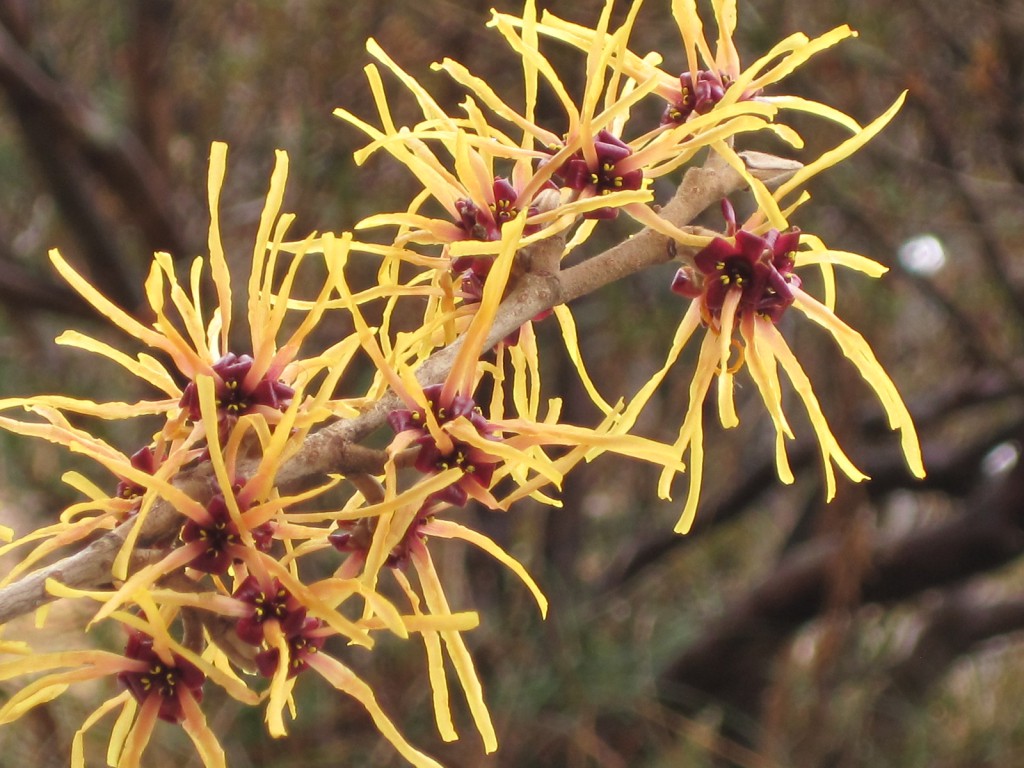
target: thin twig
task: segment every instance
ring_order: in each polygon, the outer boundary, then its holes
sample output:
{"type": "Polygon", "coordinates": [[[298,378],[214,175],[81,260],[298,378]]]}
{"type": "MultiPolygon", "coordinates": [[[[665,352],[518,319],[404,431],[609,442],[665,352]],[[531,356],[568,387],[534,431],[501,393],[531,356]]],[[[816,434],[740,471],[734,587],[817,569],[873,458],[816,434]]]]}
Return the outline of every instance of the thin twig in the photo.
{"type": "MultiPolygon", "coordinates": [[[[580,297],[610,283],[672,258],[667,237],[647,229],[601,254],[556,274],[525,273],[502,303],[488,336],[486,348],[493,346],[542,311],[580,297]]],[[[386,454],[356,444],[383,425],[389,412],[402,405],[395,393],[389,391],[359,416],[334,423],[308,436],[301,449],[282,466],[275,480],[284,489],[306,485],[331,472],[343,474],[381,474],[386,454]]],[[[45,590],[45,581],[51,578],[69,586],[83,588],[110,583],[112,564],[135,520],[120,526],[77,553],[29,575],[0,590],[0,625],[32,611],[53,599],[45,590]]],[[[742,187],[743,181],[739,173],[711,161],[703,167],[689,169],[673,198],[659,214],[678,227],[686,226],[708,207],[742,187]]],[[[169,503],[160,501],[150,511],[139,539],[141,544],[169,537],[181,523],[181,516],[169,503]]],[[[426,359],[416,374],[422,385],[441,383],[446,377],[462,344],[460,339],[426,359]]],[[[176,484],[199,501],[209,498],[214,491],[211,470],[204,465],[176,479],[176,484]]],[[[680,247],[680,256],[689,253],[680,247]]]]}

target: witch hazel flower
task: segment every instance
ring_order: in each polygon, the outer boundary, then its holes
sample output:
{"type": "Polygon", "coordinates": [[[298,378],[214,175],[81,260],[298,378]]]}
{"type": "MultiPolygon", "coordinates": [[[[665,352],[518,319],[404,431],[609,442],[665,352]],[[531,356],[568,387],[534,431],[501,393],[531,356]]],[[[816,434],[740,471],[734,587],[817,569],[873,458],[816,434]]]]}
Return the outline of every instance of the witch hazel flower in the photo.
{"type": "Polygon", "coordinates": [[[0,542],[0,556],[34,543],[34,548],[23,554],[0,580],[0,586],[13,582],[46,557],[65,547],[81,542],[97,532],[111,529],[153,505],[157,496],[148,492],[154,475],[166,480],[197,454],[185,440],[168,441],[160,434],[155,442],[129,457],[100,439],[72,425],[61,410],[39,401],[62,403],[62,397],[49,396],[42,398],[14,398],[0,402],[0,408],[19,406],[42,421],[31,421],[0,416],[0,427],[16,434],[40,438],[86,456],[107,470],[113,479],[99,484],[77,472],[67,472],[61,479],[85,498],[64,509],[59,521],[6,542],[0,542]]]}
{"type": "MultiPolygon", "coordinates": [[[[325,651],[328,640],[337,639],[370,647],[372,643],[366,628],[335,613],[325,601],[335,603],[360,593],[377,612],[387,610],[390,619],[384,624],[392,629],[402,629],[401,636],[407,636],[402,617],[381,598],[344,579],[331,579],[311,585],[303,583],[295,569],[295,562],[287,569],[263,554],[246,561],[239,573],[244,574],[232,594],[184,595],[175,602],[234,620],[234,635],[251,650],[245,656],[245,668],[265,678],[269,684],[260,699],[265,702],[268,731],[275,737],[286,736],[285,712],[295,712],[293,691],[303,672],[312,671],[339,691],[353,698],[363,706],[380,732],[407,761],[420,768],[440,768],[440,764],[415,748],[405,739],[379,705],[371,687],[339,659],[325,651]],[[325,597],[337,593],[341,598],[325,597]]],[[[467,616],[457,616],[436,625],[466,626],[467,616]]]]}
{"type": "MultiPolygon", "coordinates": [[[[218,491],[205,505],[206,519],[189,518],[181,529],[180,538],[184,545],[183,550],[194,556],[185,565],[200,572],[212,574],[224,574],[233,563],[248,557],[249,549],[244,542],[239,524],[232,516],[230,507],[223,493],[218,491]]],[[[247,535],[251,537],[252,547],[261,552],[268,552],[273,541],[274,525],[268,522],[247,530],[247,535]]],[[[229,491],[235,495],[242,489],[237,485],[229,491]]]]}
{"type": "MultiPolygon", "coordinates": [[[[485,196],[486,206],[482,207],[468,197],[457,199],[454,205],[460,217],[456,223],[466,234],[469,239],[492,242],[501,240],[501,229],[519,215],[524,205],[527,209],[527,220],[523,230],[523,236],[528,237],[543,228],[536,220],[540,210],[535,200],[524,200],[510,179],[505,177],[495,177],[489,194],[485,196]]],[[[550,181],[545,183],[541,191],[557,189],[550,181]]],[[[457,265],[453,263],[453,269],[458,269],[457,265]]]]}
{"type": "MultiPolygon", "coordinates": [[[[145,446],[130,456],[130,464],[132,468],[150,475],[154,475],[160,463],[152,446],[145,446]]],[[[115,497],[129,501],[133,503],[132,511],[137,511],[137,504],[141,504],[141,498],[145,495],[146,489],[144,485],[122,477],[116,486],[115,497]]]]}
{"type": "MultiPolygon", "coordinates": [[[[639,55],[623,45],[615,49],[611,64],[638,82],[657,81],[653,91],[666,102],[661,131],[687,125],[690,133],[720,130],[719,126],[746,114],[772,118],[773,113],[764,111],[765,106],[809,112],[855,131],[860,127],[854,119],[829,106],[789,95],[764,96],[763,89],[777,84],[815,55],[856,34],[845,24],[813,39],[799,32],[788,36],[747,67],[743,67],[733,39],[737,21],[737,4],[734,0],[712,3],[718,35],[710,41],[694,0],[672,3],[672,17],[679,31],[686,67],[682,72],[661,67],[663,56],[655,53],[639,55]]],[[[537,29],[542,34],[562,41],[587,51],[600,31],[567,21],[546,10],[537,29]]],[[[642,4],[634,1],[622,26],[612,34],[621,40],[628,38],[642,4]]],[[[795,134],[791,128],[785,127],[780,130],[785,137],[795,134]]]]}
{"type": "Polygon", "coordinates": [[[462,105],[470,114],[470,120],[449,117],[417,81],[397,65],[372,39],[366,49],[415,95],[426,122],[411,129],[395,127],[376,65],[370,65],[366,71],[374,87],[374,94],[382,128],[377,128],[340,107],[334,114],[367,134],[374,141],[353,155],[359,165],[380,148],[388,152],[411,171],[429,195],[447,211],[447,219],[420,212],[421,198],[406,212],[374,215],[358,223],[356,229],[386,226],[402,227],[396,242],[400,245],[408,243],[439,244],[463,243],[465,251],[494,252],[474,244],[499,241],[502,227],[526,210],[527,220],[524,237],[553,235],[572,222],[551,212],[550,198],[541,206],[538,201],[555,190],[549,179],[550,173],[534,167],[540,154],[520,145],[488,124],[472,102],[462,105]]]}
{"type": "Polygon", "coordinates": [[[189,697],[197,704],[201,703],[206,676],[199,668],[179,655],[172,653],[169,661],[161,657],[153,648],[153,638],[138,630],[130,632],[124,653],[126,658],[140,663],[137,669],[125,670],[117,674],[118,681],[130,691],[135,700],[145,707],[150,700],[158,702],[157,716],[162,720],[173,723],[181,723],[185,718],[184,701],[189,697]]]}
{"type": "MultiPolygon", "coordinates": [[[[456,206],[461,216],[460,225],[472,239],[488,241],[500,241],[503,227],[520,215],[521,209],[517,207],[516,190],[508,179],[500,177],[495,179],[493,186],[494,202],[489,203],[485,213],[468,198],[456,201],[456,206]]],[[[451,259],[451,272],[459,282],[464,306],[478,304],[482,298],[484,285],[494,263],[494,256],[484,256],[464,255],[451,259]]],[[[527,211],[525,223],[521,235],[526,238],[540,230],[541,225],[530,221],[538,212],[538,207],[531,204],[527,211]]],[[[518,338],[518,330],[509,336],[508,343],[515,344],[518,338]]],[[[550,314],[550,310],[537,314],[534,320],[542,320],[550,314]]],[[[552,191],[556,190],[555,183],[548,181],[544,189],[552,191]]]]}
{"type": "MultiPolygon", "coordinates": [[[[316,299],[303,303],[301,311],[289,297],[313,238],[306,239],[285,264],[281,245],[294,216],[280,213],[288,169],[287,155],[279,151],[256,236],[245,300],[251,345],[247,354],[228,349],[235,300],[228,262],[220,237],[219,200],[226,169],[227,145],[215,142],[211,148],[209,183],[210,222],[208,259],[198,258],[191,264],[188,281],[179,281],[174,260],[168,253],[156,253],[146,282],[146,295],[151,321],[141,321],[106,298],[55,249],[49,255],[56,270],[89,304],[126,334],[171,362],[171,368],[146,351],[133,356],[74,330],[63,333],[57,342],[103,356],[160,391],[162,397],[135,403],[100,403],[67,397],[45,396],[0,402],[0,406],[39,404],[105,419],[117,419],[161,415],[166,419],[163,431],[166,439],[195,443],[203,438],[208,425],[198,419],[195,382],[203,375],[217,382],[218,416],[216,422],[223,438],[241,415],[260,413],[270,424],[280,419],[298,384],[309,380],[325,369],[348,362],[333,348],[309,362],[298,359],[299,348],[327,309],[330,290],[326,285],[316,299]],[[216,299],[212,312],[204,312],[201,277],[207,269],[216,299]],[[293,329],[288,335],[281,333],[285,324],[293,329]]],[[[309,412],[304,419],[318,418],[309,412]]]]}
{"type": "MultiPolygon", "coordinates": [[[[222,575],[243,566],[247,567],[268,551],[279,534],[283,511],[334,486],[334,480],[294,496],[282,496],[275,487],[276,474],[294,436],[300,401],[297,397],[273,429],[256,414],[240,420],[226,444],[222,445],[216,429],[208,435],[208,456],[215,480],[210,494],[200,501],[165,479],[135,471],[132,479],[142,484],[154,495],[165,500],[182,518],[179,541],[167,544],[158,559],[127,576],[128,559],[115,561],[115,573],[123,573],[124,583],[112,594],[107,596],[94,620],[104,618],[161,579],[190,569],[198,574],[222,575]],[[241,464],[249,458],[253,443],[260,444],[261,453],[254,469],[250,466],[243,475],[241,464]]],[[[208,423],[216,418],[216,386],[212,379],[200,376],[198,390],[201,418],[208,423]]],[[[132,544],[132,529],[125,544],[132,544]]]]}
{"type": "Polygon", "coordinates": [[[683,124],[693,115],[704,115],[711,111],[723,98],[731,80],[728,75],[722,75],[709,70],[698,70],[696,74],[685,72],[679,76],[680,88],[678,94],[670,99],[661,120],[662,124],[683,124]]]}
{"type": "MultiPolygon", "coordinates": [[[[295,390],[283,382],[254,372],[254,360],[251,355],[228,353],[210,367],[216,386],[216,403],[219,420],[229,425],[242,416],[252,413],[259,413],[272,419],[291,404],[295,390]]],[[[201,418],[197,387],[194,380],[185,387],[179,405],[193,422],[201,418]]]]}
{"type": "MultiPolygon", "coordinates": [[[[682,349],[702,325],[706,329],[689,389],[689,402],[674,448],[689,457],[687,500],[675,530],[687,533],[696,513],[704,469],[703,432],[704,402],[716,380],[719,420],[724,428],[739,426],[734,400],[734,376],[746,369],[768,411],[776,433],[776,471],[782,482],[794,482],[786,451],[786,441],[794,436],[783,408],[782,373],[790,382],[804,407],[818,442],[823,462],[827,499],[831,501],[836,491],[835,467],[856,483],[868,479],[845,454],[832,432],[810,380],[776,325],[793,309],[827,331],[875,393],[893,429],[900,433],[902,447],[910,471],[919,478],[924,475],[920,447],[909,411],[865,339],[836,316],[831,307],[806,293],[795,270],[807,265],[842,265],[878,277],[886,268],[860,255],[827,250],[819,239],[790,227],[785,232],[770,227],[758,235],[751,229],[763,214],[759,211],[742,227],[737,226],[732,205],[723,201],[727,236],[716,238],[693,257],[694,264],[681,267],[672,282],[672,291],[690,301],[664,365],[644,386],[629,405],[621,421],[628,427],[674,364],[682,349]]],[[[659,484],[659,494],[668,499],[675,470],[664,469],[659,484]]]]}
{"type": "MultiPolygon", "coordinates": [[[[322,620],[310,617],[304,617],[293,630],[288,631],[282,626],[285,636],[287,678],[293,678],[310,667],[311,660],[323,647],[328,635],[333,633],[322,620]]],[[[260,674],[268,678],[273,678],[281,664],[282,653],[280,647],[272,647],[259,652],[255,658],[255,663],[260,674]]]]}
{"type": "Polygon", "coordinates": [[[347,557],[335,573],[336,578],[359,577],[373,589],[380,571],[386,568],[406,595],[414,617],[431,623],[420,628],[426,648],[435,718],[439,733],[446,742],[458,739],[449,704],[450,697],[445,655],[449,657],[467,701],[472,718],[488,753],[497,749],[497,739],[473,660],[462,634],[465,629],[452,625],[456,615],[451,610],[428,546],[430,538],[458,539],[476,546],[510,569],[528,588],[538,603],[542,616],[546,616],[548,602],[543,593],[522,564],[485,535],[454,522],[439,518],[448,503],[428,498],[377,516],[343,521],[327,537],[328,543],[347,557]],[[411,568],[416,574],[419,591],[414,588],[405,572],[411,568]]]}
{"type": "Polygon", "coordinates": [[[685,298],[700,299],[702,316],[706,324],[719,323],[724,306],[731,295],[738,295],[737,316],[754,313],[766,316],[777,324],[785,311],[794,301],[794,289],[801,287],[801,280],[793,271],[795,264],[794,253],[800,245],[800,230],[794,227],[784,233],[771,228],[762,236],[737,227],[734,210],[729,200],[723,200],[722,207],[727,224],[726,234],[733,242],[719,236],[694,257],[695,270],[691,267],[681,267],[672,282],[671,289],[685,298]]]}
{"type": "Polygon", "coordinates": [[[112,730],[107,753],[112,765],[138,766],[159,720],[181,725],[192,741],[203,764],[209,768],[226,768],[225,755],[202,710],[204,688],[207,681],[214,681],[233,698],[248,705],[257,705],[259,698],[234,676],[226,674],[170,638],[165,626],[158,627],[138,616],[124,614],[119,617],[128,635],[123,655],[100,650],[67,651],[27,655],[17,660],[0,662],[0,680],[44,673],[9,697],[0,708],[0,724],[15,721],[32,708],[56,699],[73,684],[113,678],[123,691],[104,702],[89,715],[73,737],[70,763],[73,768],[85,768],[84,736],[101,718],[118,709],[120,713],[112,730]]]}
{"type": "Polygon", "coordinates": [[[446,402],[443,384],[424,387],[422,393],[426,401],[425,408],[394,410],[388,416],[388,422],[396,434],[396,442],[418,447],[414,467],[427,475],[454,468],[461,470],[464,474],[458,481],[430,498],[457,506],[463,506],[471,495],[476,498],[489,488],[498,459],[484,450],[462,441],[435,435],[434,424],[442,430],[446,424],[461,418],[466,419],[478,435],[488,440],[500,440],[499,430],[487,421],[471,396],[449,393],[446,402]]]}
{"type": "MultiPolygon", "coordinates": [[[[587,142],[554,172],[561,178],[564,185],[573,190],[579,200],[610,195],[615,192],[640,190],[643,186],[643,169],[634,166],[629,159],[634,152],[630,146],[607,130],[601,130],[592,142],[587,142]]],[[[614,207],[604,207],[586,211],[581,215],[586,219],[609,219],[617,217],[619,210],[614,207]]]]}
{"type": "MultiPolygon", "coordinates": [[[[493,12],[491,24],[522,59],[526,100],[522,110],[518,111],[505,102],[489,85],[458,62],[446,59],[434,67],[446,72],[500,119],[508,122],[523,133],[518,145],[538,163],[536,174],[530,183],[536,193],[543,180],[552,176],[571,192],[552,213],[570,221],[579,216],[590,219],[614,217],[614,209],[644,203],[652,197],[635,165],[622,159],[634,151],[620,139],[630,109],[650,92],[654,82],[640,83],[623,77],[613,62],[613,50],[618,43],[603,38],[608,26],[610,8],[606,7],[598,24],[601,33],[587,49],[585,92],[580,100],[574,100],[539,47],[535,2],[526,2],[521,18],[493,12]],[[565,131],[558,134],[536,120],[537,94],[543,85],[548,86],[564,109],[566,121],[565,131]]],[[[575,237],[584,239],[589,229],[575,237]]]]}
{"type": "Polygon", "coordinates": [[[233,598],[251,607],[250,613],[240,616],[236,625],[236,632],[240,639],[253,645],[261,645],[266,638],[264,626],[267,621],[276,621],[287,637],[301,631],[306,618],[306,609],[299,600],[286,589],[279,579],[271,577],[262,578],[250,573],[234,591],[233,598]]]}

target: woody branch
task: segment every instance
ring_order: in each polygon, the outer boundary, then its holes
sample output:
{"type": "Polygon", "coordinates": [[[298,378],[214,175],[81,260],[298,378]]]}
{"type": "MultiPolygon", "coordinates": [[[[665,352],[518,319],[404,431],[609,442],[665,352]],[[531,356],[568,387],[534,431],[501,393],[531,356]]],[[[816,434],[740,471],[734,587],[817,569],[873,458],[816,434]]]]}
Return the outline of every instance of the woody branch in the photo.
{"type": "MultiPolygon", "coordinates": [[[[658,264],[694,255],[685,248],[670,248],[669,238],[648,229],[565,271],[550,271],[565,243],[557,237],[534,245],[529,261],[534,269],[522,275],[503,301],[487,338],[488,349],[543,310],[580,298],[604,286],[658,264]]],[[[400,405],[397,395],[390,391],[359,416],[338,421],[308,436],[299,452],[280,468],[276,481],[282,489],[298,487],[321,478],[330,472],[343,474],[377,474],[383,471],[386,453],[360,446],[358,442],[382,426],[389,412],[400,405]]],[[[30,574],[0,590],[0,625],[31,612],[54,599],[46,590],[46,580],[53,579],[75,588],[95,588],[111,583],[111,567],[135,520],[125,522],[80,551],[30,574]]],[[[659,211],[661,216],[679,228],[689,226],[702,211],[745,185],[739,173],[712,159],[702,167],[688,170],[672,199],[659,211]]],[[[180,524],[181,516],[168,502],[158,502],[146,518],[138,543],[142,546],[168,538],[180,524]]],[[[459,340],[435,353],[422,366],[417,375],[423,385],[438,383],[446,378],[461,344],[459,340]]],[[[174,483],[198,500],[208,499],[215,489],[212,471],[207,463],[179,476],[174,483]]],[[[792,166],[783,160],[765,165],[765,155],[747,159],[751,172],[770,183],[779,181],[792,166]]]]}

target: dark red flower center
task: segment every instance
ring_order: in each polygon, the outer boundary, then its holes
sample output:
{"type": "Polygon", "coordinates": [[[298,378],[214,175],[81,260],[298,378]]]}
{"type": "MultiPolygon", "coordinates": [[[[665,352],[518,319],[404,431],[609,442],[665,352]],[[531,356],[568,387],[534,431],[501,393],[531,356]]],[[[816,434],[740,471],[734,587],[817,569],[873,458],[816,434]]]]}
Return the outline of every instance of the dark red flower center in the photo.
{"type": "MultiPolygon", "coordinates": [[[[133,468],[150,475],[154,474],[157,468],[155,455],[151,447],[147,446],[139,450],[130,457],[130,463],[133,468]]],[[[117,498],[135,501],[144,496],[146,489],[144,485],[122,478],[116,487],[115,494],[117,498]]]]}
{"type": "Polygon", "coordinates": [[[680,75],[680,92],[675,101],[669,103],[662,118],[662,124],[682,124],[693,114],[707,114],[723,97],[730,84],[728,79],[708,70],[699,70],[695,79],[689,71],[680,75]]]}
{"type": "Polygon", "coordinates": [[[276,578],[265,588],[255,576],[250,575],[240,584],[233,597],[251,606],[251,613],[239,619],[236,626],[236,632],[241,639],[256,646],[263,642],[265,635],[264,625],[267,621],[276,620],[285,634],[289,635],[301,630],[306,619],[306,610],[298,600],[276,578]]]}
{"type": "MultiPolygon", "coordinates": [[[[215,377],[215,400],[220,420],[233,420],[261,406],[275,410],[283,411],[290,405],[295,391],[279,380],[272,381],[264,377],[254,384],[247,386],[245,382],[254,363],[252,356],[228,353],[212,366],[215,377]]],[[[202,418],[196,382],[190,382],[185,388],[179,405],[188,412],[189,419],[195,421],[202,418]]]]}
{"type": "MultiPolygon", "coordinates": [[[[695,257],[695,263],[704,280],[699,294],[708,315],[718,318],[730,292],[739,291],[737,317],[746,312],[756,312],[777,322],[794,300],[793,289],[800,287],[800,278],[794,274],[792,253],[799,244],[799,231],[794,228],[784,234],[772,229],[762,237],[743,230],[737,231],[734,243],[718,237],[695,257]]],[[[696,275],[694,270],[683,268],[677,273],[672,289],[683,296],[694,297],[696,275]]]]}
{"type": "Polygon", "coordinates": [[[130,659],[142,661],[149,665],[145,672],[120,672],[117,678],[132,694],[140,704],[155,695],[161,699],[158,716],[165,721],[177,723],[185,719],[180,699],[180,695],[191,695],[197,702],[202,700],[202,688],[206,677],[195,665],[176,654],[172,654],[173,664],[167,664],[154,652],[152,638],[140,632],[132,631],[129,636],[124,655],[130,659]]]}
{"type": "MultiPolygon", "coordinates": [[[[224,574],[235,559],[236,548],[241,547],[241,536],[236,522],[231,518],[230,511],[223,493],[218,493],[212,497],[206,508],[211,521],[205,525],[190,519],[183,526],[180,536],[184,543],[202,542],[206,548],[196,557],[188,565],[197,570],[213,574],[224,574]]],[[[273,524],[269,522],[251,530],[257,550],[267,552],[271,546],[273,535],[273,524]]]]}
{"type": "MultiPolygon", "coordinates": [[[[562,179],[565,186],[578,191],[589,191],[595,196],[603,196],[619,191],[640,189],[643,182],[643,173],[641,169],[632,169],[624,166],[623,161],[633,153],[632,148],[607,130],[601,130],[593,141],[597,162],[591,166],[581,149],[574,153],[554,172],[562,179]]],[[[615,218],[618,214],[618,208],[606,207],[584,213],[583,218],[600,219],[615,218]]]]}
{"type": "MultiPolygon", "coordinates": [[[[413,466],[425,474],[434,474],[453,468],[460,468],[465,473],[457,483],[432,496],[431,500],[444,501],[460,507],[469,499],[465,484],[472,483],[485,489],[489,487],[497,462],[483,450],[458,440],[452,440],[451,450],[442,450],[426,427],[426,413],[424,409],[409,410],[399,409],[388,414],[388,422],[396,434],[409,430],[417,430],[420,434],[413,442],[420,448],[413,466]]],[[[484,418],[481,410],[470,396],[455,395],[447,405],[439,403],[443,385],[434,385],[423,389],[430,409],[439,425],[465,417],[481,436],[493,440],[498,440],[497,429],[484,418]]]]}
{"type": "MultiPolygon", "coordinates": [[[[466,198],[455,201],[455,207],[459,214],[458,225],[470,239],[485,241],[500,241],[502,227],[520,214],[521,208],[516,205],[519,195],[509,180],[503,177],[495,177],[492,187],[493,201],[482,208],[472,200],[466,198]]],[[[524,230],[524,235],[530,235],[539,230],[540,224],[527,224],[524,230]]],[[[528,215],[534,215],[538,212],[536,206],[531,204],[528,208],[528,215]]],[[[556,189],[554,185],[549,182],[544,189],[556,189]]]]}
{"type": "MultiPolygon", "coordinates": [[[[372,543],[373,530],[371,522],[365,520],[339,522],[338,528],[328,536],[328,540],[335,549],[343,553],[359,553],[366,556],[372,543]]],[[[421,541],[427,539],[421,528],[433,518],[430,514],[424,512],[411,524],[400,542],[393,547],[384,564],[392,568],[404,568],[411,554],[411,548],[416,540],[421,541]]],[[[430,505],[425,505],[422,511],[428,509],[430,505]]]]}
{"type": "Polygon", "coordinates": [[[799,246],[800,230],[794,227],[783,234],[774,228],[761,236],[736,227],[734,210],[727,200],[722,202],[727,224],[727,234],[735,237],[733,242],[718,236],[693,258],[696,269],[688,267],[679,268],[672,285],[673,291],[688,298],[700,298],[706,321],[720,317],[725,301],[731,292],[739,291],[737,318],[746,312],[755,312],[777,322],[794,300],[794,289],[801,286],[800,278],[793,272],[795,264],[793,254],[799,246]]]}
{"type": "MultiPolygon", "coordinates": [[[[288,653],[288,677],[291,678],[308,668],[308,659],[320,651],[326,639],[318,632],[324,625],[324,621],[313,618],[306,618],[299,629],[293,634],[287,635],[288,653]]],[[[280,653],[277,647],[264,650],[256,655],[255,660],[258,671],[265,677],[272,677],[275,673],[280,662],[280,653]]]]}

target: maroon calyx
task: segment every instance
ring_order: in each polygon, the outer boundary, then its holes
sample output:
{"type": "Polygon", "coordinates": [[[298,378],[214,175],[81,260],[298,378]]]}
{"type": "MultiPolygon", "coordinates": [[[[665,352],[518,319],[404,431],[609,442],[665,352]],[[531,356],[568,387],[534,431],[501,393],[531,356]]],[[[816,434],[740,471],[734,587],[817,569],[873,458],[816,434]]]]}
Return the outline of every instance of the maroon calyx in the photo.
{"type": "MultiPolygon", "coordinates": [[[[582,150],[575,151],[555,172],[563,181],[564,186],[581,192],[588,191],[593,196],[603,196],[619,191],[640,189],[643,182],[643,173],[641,169],[624,167],[624,161],[633,153],[633,149],[616,136],[605,130],[601,130],[593,141],[596,157],[596,165],[592,167],[588,162],[582,150]]],[[[582,218],[593,219],[612,219],[618,215],[618,208],[606,207],[584,213],[582,218]]]]}
{"type": "Polygon", "coordinates": [[[685,72],[680,75],[680,92],[676,99],[668,104],[661,120],[663,125],[686,123],[692,114],[702,115],[710,112],[723,97],[730,84],[727,78],[708,70],[699,70],[695,77],[689,72],[685,72]]]}
{"type": "MultiPolygon", "coordinates": [[[[365,558],[372,543],[373,531],[367,519],[352,521],[342,521],[332,533],[328,535],[328,541],[337,551],[348,554],[356,553],[365,558]]],[[[412,548],[417,541],[425,541],[426,537],[421,528],[432,520],[432,515],[428,510],[433,506],[429,503],[420,509],[420,513],[408,528],[400,542],[392,548],[385,561],[385,565],[391,568],[404,569],[409,560],[412,548]]]]}
{"type": "MultiPolygon", "coordinates": [[[[455,207],[459,214],[457,226],[465,232],[468,239],[484,241],[497,241],[501,239],[501,231],[504,225],[517,217],[521,211],[521,205],[517,205],[519,198],[519,194],[511,182],[506,177],[494,177],[492,188],[493,202],[482,208],[471,199],[465,198],[455,201],[455,207]]],[[[523,234],[527,236],[540,230],[540,224],[526,224],[523,234]]],[[[531,203],[528,207],[527,216],[532,216],[538,213],[537,207],[531,203]]],[[[553,183],[547,182],[541,189],[558,189],[553,183]]]]}
{"type": "MultiPolygon", "coordinates": [[[[484,490],[488,490],[497,462],[491,455],[476,447],[454,439],[451,451],[442,451],[427,428],[425,410],[398,409],[387,415],[388,422],[396,434],[411,430],[417,431],[420,435],[411,443],[420,447],[413,466],[424,474],[434,474],[456,467],[463,471],[463,476],[454,484],[431,496],[429,501],[443,501],[456,506],[463,506],[468,499],[467,485],[473,484],[484,490]]],[[[423,389],[430,409],[439,425],[465,417],[479,434],[489,440],[500,440],[497,428],[485,419],[472,397],[455,394],[447,404],[439,403],[444,385],[433,385],[423,389]]]]}
{"type": "Polygon", "coordinates": [[[737,318],[748,312],[762,315],[777,323],[794,300],[793,290],[801,285],[800,279],[793,271],[795,264],[793,255],[799,246],[800,230],[794,227],[784,233],[774,228],[760,236],[736,227],[733,208],[724,200],[723,207],[728,224],[727,233],[734,236],[734,242],[718,236],[693,258],[696,270],[688,267],[680,268],[672,282],[672,291],[688,298],[700,298],[706,321],[719,318],[727,297],[731,292],[740,291],[737,318]]]}
{"type": "MultiPolygon", "coordinates": [[[[215,397],[219,421],[232,421],[258,407],[282,411],[291,404],[294,393],[294,389],[278,380],[261,379],[253,385],[246,385],[245,381],[254,363],[252,356],[227,353],[212,366],[215,382],[215,397]]],[[[184,389],[179,406],[187,412],[190,419],[195,422],[201,418],[198,390],[195,382],[190,382],[184,389]]]]}
{"type": "Polygon", "coordinates": [[[180,723],[184,718],[181,696],[191,696],[197,703],[202,700],[205,675],[198,667],[177,654],[172,653],[173,663],[167,665],[153,649],[153,638],[139,631],[130,631],[124,654],[129,659],[145,662],[148,666],[143,672],[120,672],[117,676],[119,681],[141,705],[154,696],[160,698],[159,718],[172,723],[180,723]]]}
{"type": "MultiPolygon", "coordinates": [[[[122,478],[116,487],[115,497],[137,503],[130,514],[134,514],[138,509],[138,505],[146,490],[144,485],[122,478]]],[[[129,460],[132,467],[149,475],[154,475],[158,467],[153,449],[149,446],[145,446],[133,454],[129,460]]]]}
{"type": "MultiPolygon", "coordinates": [[[[452,261],[452,272],[458,277],[464,305],[478,304],[482,301],[484,287],[494,262],[493,258],[484,256],[464,256],[452,261]]],[[[508,346],[513,346],[518,343],[521,330],[517,328],[502,341],[508,346]]],[[[538,322],[550,316],[554,310],[548,309],[540,312],[532,318],[532,322],[538,322]]]]}
{"type": "MultiPolygon", "coordinates": [[[[308,668],[308,659],[320,651],[325,642],[325,637],[320,630],[326,625],[322,620],[314,618],[305,618],[301,625],[295,633],[286,635],[288,650],[288,678],[292,678],[308,668]]],[[[255,658],[255,664],[260,674],[268,678],[273,677],[280,663],[280,650],[275,647],[260,651],[255,658]]]]}
{"type": "Polygon", "coordinates": [[[261,645],[265,638],[264,624],[271,620],[277,621],[286,636],[300,632],[306,620],[306,609],[298,599],[284,588],[280,581],[275,578],[265,588],[255,576],[249,575],[234,592],[233,597],[251,607],[251,612],[239,619],[236,625],[236,632],[241,640],[254,645],[261,645]]]}
{"type": "MultiPolygon", "coordinates": [[[[230,510],[222,493],[216,493],[205,507],[211,521],[204,525],[190,518],[184,525],[180,534],[181,540],[187,544],[198,542],[205,544],[205,549],[189,563],[189,567],[209,574],[223,574],[245,551],[237,524],[231,517],[230,510]]],[[[273,538],[273,523],[268,522],[250,530],[256,547],[261,552],[269,551],[273,538]]]]}

